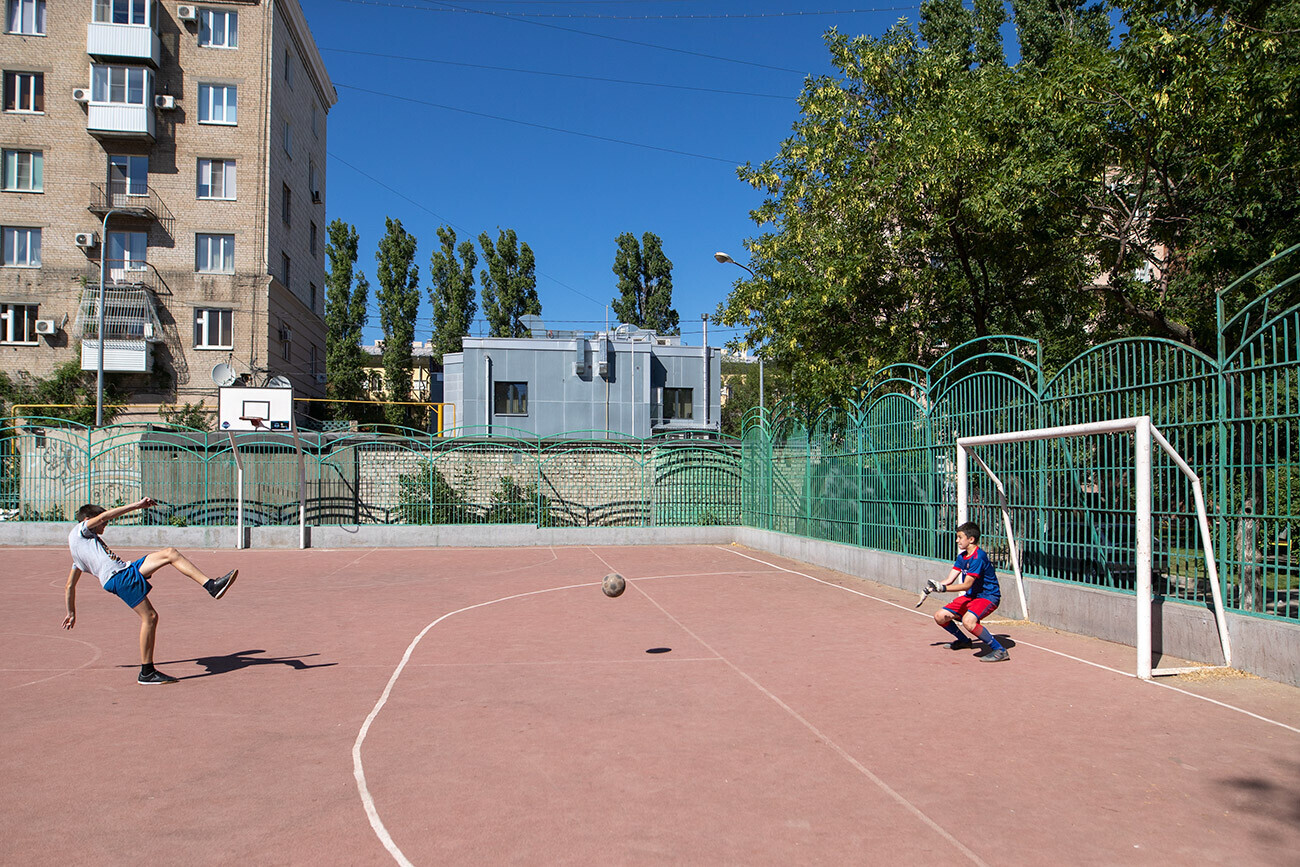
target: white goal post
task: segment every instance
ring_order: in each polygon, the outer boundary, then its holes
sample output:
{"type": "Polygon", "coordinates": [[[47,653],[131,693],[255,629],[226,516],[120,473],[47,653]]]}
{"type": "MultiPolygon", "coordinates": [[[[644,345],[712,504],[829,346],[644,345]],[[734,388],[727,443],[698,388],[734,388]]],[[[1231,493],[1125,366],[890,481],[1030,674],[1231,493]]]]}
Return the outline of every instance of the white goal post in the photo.
{"type": "Polygon", "coordinates": [[[958,438],[956,445],[957,519],[959,524],[968,521],[968,457],[972,457],[992,481],[997,491],[1014,574],[1024,617],[1029,619],[1018,548],[1012,527],[1010,509],[1002,482],[974,450],[988,445],[1070,438],[1099,434],[1132,432],[1134,440],[1136,512],[1135,535],[1135,565],[1137,676],[1146,680],[1156,675],[1178,674],[1201,669],[1177,668],[1152,670],[1152,440],[1159,444],[1191,482],[1221,648],[1225,667],[1231,667],[1231,649],[1201,480],[1146,415],[1125,419],[958,438]]]}

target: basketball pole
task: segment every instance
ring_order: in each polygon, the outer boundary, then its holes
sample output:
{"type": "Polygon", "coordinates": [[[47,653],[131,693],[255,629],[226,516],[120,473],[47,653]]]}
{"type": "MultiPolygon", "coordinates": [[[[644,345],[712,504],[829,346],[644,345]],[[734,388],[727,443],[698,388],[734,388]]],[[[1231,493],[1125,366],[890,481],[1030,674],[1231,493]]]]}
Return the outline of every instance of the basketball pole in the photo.
{"type": "Polygon", "coordinates": [[[246,547],[243,525],[243,478],[244,470],[241,457],[233,431],[227,430],[237,469],[236,477],[237,499],[237,522],[236,549],[242,549],[246,547]]]}

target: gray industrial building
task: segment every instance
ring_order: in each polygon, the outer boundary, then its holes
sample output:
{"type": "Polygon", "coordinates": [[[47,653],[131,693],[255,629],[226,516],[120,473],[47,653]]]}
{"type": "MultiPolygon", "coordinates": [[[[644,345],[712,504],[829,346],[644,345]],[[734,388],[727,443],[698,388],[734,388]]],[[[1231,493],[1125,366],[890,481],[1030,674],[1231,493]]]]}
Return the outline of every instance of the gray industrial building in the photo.
{"type": "Polygon", "coordinates": [[[462,338],[462,352],[443,356],[443,400],[455,406],[455,434],[466,436],[553,436],[586,431],[588,436],[603,437],[606,431],[639,438],[668,433],[715,435],[720,431],[720,349],[682,345],[678,336],[665,336],[627,326],[597,333],[547,330],[539,319],[529,317],[530,336],[518,338],[462,338]]]}

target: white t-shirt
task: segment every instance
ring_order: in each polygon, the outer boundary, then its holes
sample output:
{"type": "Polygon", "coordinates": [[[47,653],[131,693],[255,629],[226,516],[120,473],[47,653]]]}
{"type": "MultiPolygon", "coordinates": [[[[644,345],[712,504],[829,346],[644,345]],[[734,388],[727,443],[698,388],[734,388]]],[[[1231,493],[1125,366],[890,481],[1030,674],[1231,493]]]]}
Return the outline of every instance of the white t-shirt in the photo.
{"type": "Polygon", "coordinates": [[[87,528],[87,523],[83,521],[75,526],[70,533],[68,538],[74,564],[77,568],[95,575],[103,587],[116,572],[126,568],[130,565],[123,561],[106,546],[98,535],[87,528]]]}

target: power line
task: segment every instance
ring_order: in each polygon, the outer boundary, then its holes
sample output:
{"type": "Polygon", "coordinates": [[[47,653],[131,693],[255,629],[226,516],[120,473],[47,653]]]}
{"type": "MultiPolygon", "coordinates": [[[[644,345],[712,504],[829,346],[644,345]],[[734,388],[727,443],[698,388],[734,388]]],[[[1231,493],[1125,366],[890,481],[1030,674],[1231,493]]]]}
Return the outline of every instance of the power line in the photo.
{"type": "Polygon", "coordinates": [[[713,60],[805,76],[813,74],[808,71],[744,60],[618,37],[522,18],[512,14],[465,8],[432,0],[425,0],[438,8],[432,8],[428,5],[413,5],[382,0],[337,0],[342,2],[360,5],[383,6],[431,12],[454,11],[500,19],[600,39],[713,60]]]}
{"type": "Polygon", "coordinates": [[[323,47],[323,51],[416,62],[495,71],[500,71],[640,86],[770,99],[789,100],[793,98],[788,95],[761,93],[632,80],[597,76],[459,62],[331,47],[323,47]]]}
{"type": "Polygon", "coordinates": [[[335,81],[333,86],[365,93],[489,119],[591,139],[679,155],[725,163],[734,166],[742,165],[743,161],[690,152],[588,133],[471,110],[342,83],[335,81]]]}

